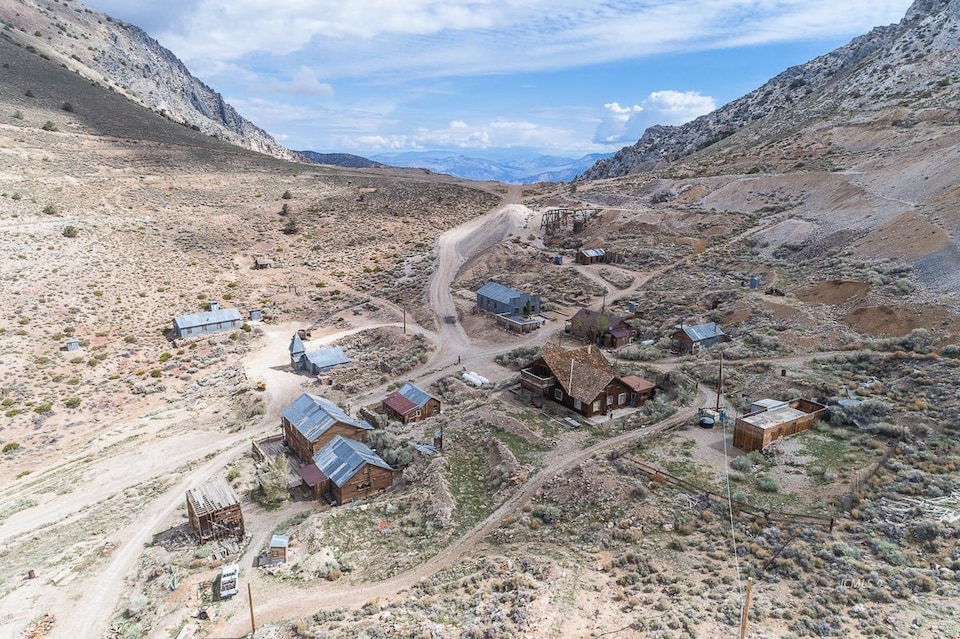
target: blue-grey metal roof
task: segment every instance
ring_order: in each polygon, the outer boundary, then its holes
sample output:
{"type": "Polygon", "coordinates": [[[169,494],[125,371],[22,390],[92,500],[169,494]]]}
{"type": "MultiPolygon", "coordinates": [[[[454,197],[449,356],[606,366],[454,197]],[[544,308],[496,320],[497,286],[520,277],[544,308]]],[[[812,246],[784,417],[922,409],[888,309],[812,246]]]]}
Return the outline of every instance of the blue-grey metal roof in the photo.
{"type": "Polygon", "coordinates": [[[241,316],[238,310],[234,309],[224,309],[210,310],[192,314],[183,315],[175,317],[173,321],[175,326],[181,329],[186,328],[191,328],[241,320],[241,316]]]}
{"type": "Polygon", "coordinates": [[[271,538],[270,547],[273,548],[287,548],[289,544],[289,536],[281,534],[273,534],[271,538]]]}
{"type": "Polygon", "coordinates": [[[305,348],[301,338],[298,333],[294,333],[290,343],[289,350],[291,354],[295,359],[299,360],[299,355],[305,354],[305,348]]]}
{"type": "Polygon", "coordinates": [[[716,337],[725,335],[724,331],[714,322],[704,324],[695,326],[686,326],[682,327],[683,332],[693,341],[697,342],[716,337]]]}
{"type": "Polygon", "coordinates": [[[601,257],[605,256],[605,250],[601,248],[595,249],[580,249],[582,254],[587,257],[601,257]]]}
{"type": "Polygon", "coordinates": [[[336,423],[342,423],[366,430],[374,429],[368,422],[350,417],[341,409],[328,399],[308,393],[304,393],[283,411],[282,416],[288,421],[310,442],[314,441],[336,423]]]}
{"type": "Polygon", "coordinates": [[[431,398],[433,397],[415,385],[409,382],[407,382],[400,387],[397,392],[417,406],[419,408],[423,408],[431,398]]]}
{"type": "Polygon", "coordinates": [[[391,467],[371,449],[363,443],[342,437],[338,435],[313,457],[314,464],[332,481],[340,488],[351,480],[367,463],[392,471],[391,467]]]}
{"type": "Polygon", "coordinates": [[[305,357],[315,366],[322,369],[344,364],[350,361],[346,356],[341,347],[321,347],[319,350],[305,353],[305,357]]]}
{"type": "Polygon", "coordinates": [[[488,282],[477,291],[477,295],[491,299],[506,304],[511,303],[513,299],[521,296],[521,293],[496,282],[488,282]]]}

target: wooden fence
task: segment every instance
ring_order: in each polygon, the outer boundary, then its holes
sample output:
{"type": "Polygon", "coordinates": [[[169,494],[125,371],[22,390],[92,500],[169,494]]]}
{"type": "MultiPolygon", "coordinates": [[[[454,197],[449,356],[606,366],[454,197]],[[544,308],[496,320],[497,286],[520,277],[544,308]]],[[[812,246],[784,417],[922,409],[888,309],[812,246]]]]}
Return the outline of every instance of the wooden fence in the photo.
{"type": "MultiPolygon", "coordinates": [[[[813,526],[821,526],[832,532],[835,521],[833,517],[760,509],[741,501],[730,499],[729,501],[737,511],[772,522],[781,522],[813,526]]],[[[681,489],[695,495],[703,495],[707,500],[728,503],[728,497],[711,491],[665,472],[632,456],[611,452],[610,458],[618,458],[628,461],[657,483],[664,483],[681,489]]]]}

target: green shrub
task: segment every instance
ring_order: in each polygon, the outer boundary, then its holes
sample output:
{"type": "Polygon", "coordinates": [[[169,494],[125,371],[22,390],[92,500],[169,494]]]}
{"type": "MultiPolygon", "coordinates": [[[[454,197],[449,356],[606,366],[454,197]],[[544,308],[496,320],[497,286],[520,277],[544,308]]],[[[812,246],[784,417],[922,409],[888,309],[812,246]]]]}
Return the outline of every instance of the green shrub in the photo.
{"type": "Polygon", "coordinates": [[[20,448],[20,443],[13,441],[6,443],[3,447],[1,452],[6,453],[12,452],[20,448]]]}
{"type": "Polygon", "coordinates": [[[67,225],[64,229],[62,233],[63,236],[69,238],[73,238],[77,236],[79,231],[77,227],[71,225],[67,225]]]}
{"type": "Polygon", "coordinates": [[[282,199],[287,200],[292,199],[292,195],[290,191],[289,190],[285,190],[281,197],[282,199]]]}
{"type": "Polygon", "coordinates": [[[68,408],[74,409],[80,406],[81,402],[80,398],[75,396],[71,396],[64,401],[64,405],[68,408]]]}
{"type": "Polygon", "coordinates": [[[45,415],[51,413],[53,407],[51,402],[42,402],[34,407],[34,412],[41,415],[45,415]]]}
{"type": "Polygon", "coordinates": [[[59,130],[56,124],[53,121],[49,120],[43,124],[41,128],[45,131],[55,132],[59,130]]]}
{"type": "Polygon", "coordinates": [[[753,460],[748,456],[741,456],[731,460],[730,466],[735,470],[746,473],[751,471],[753,468],[753,460]]]}
{"type": "Polygon", "coordinates": [[[779,488],[776,482],[770,477],[760,477],[757,483],[758,487],[761,491],[766,492],[773,493],[778,492],[779,488]]]}
{"type": "Polygon", "coordinates": [[[62,106],[62,110],[66,112],[73,113],[75,112],[75,107],[69,102],[64,102],[62,106]]]}

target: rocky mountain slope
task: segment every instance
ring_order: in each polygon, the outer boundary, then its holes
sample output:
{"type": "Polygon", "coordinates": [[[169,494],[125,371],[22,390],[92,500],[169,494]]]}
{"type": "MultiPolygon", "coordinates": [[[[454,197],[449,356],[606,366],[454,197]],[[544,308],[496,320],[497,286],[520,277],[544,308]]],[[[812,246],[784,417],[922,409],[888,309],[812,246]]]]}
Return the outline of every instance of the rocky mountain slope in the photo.
{"type": "Polygon", "coordinates": [[[267,133],[244,118],[215,91],[193,76],[178,58],[138,27],[112,19],[77,2],[47,2],[40,0],[0,0],[0,12],[4,25],[4,34],[12,41],[38,53],[93,82],[117,92],[173,121],[239,146],[285,159],[294,159],[296,155],[279,144],[267,133]]]}
{"type": "Polygon", "coordinates": [[[754,91],[706,115],[680,126],[653,126],[646,130],[638,142],[597,163],[581,176],[587,180],[613,177],[650,169],[691,155],[739,132],[744,132],[750,136],[743,144],[754,144],[771,140],[788,132],[826,120],[839,124],[855,114],[881,113],[891,108],[906,106],[913,110],[955,108],[955,87],[960,31],[960,3],[955,0],[946,3],[929,0],[917,0],[899,24],[877,28],[834,51],[802,65],[791,67],[754,91]]]}

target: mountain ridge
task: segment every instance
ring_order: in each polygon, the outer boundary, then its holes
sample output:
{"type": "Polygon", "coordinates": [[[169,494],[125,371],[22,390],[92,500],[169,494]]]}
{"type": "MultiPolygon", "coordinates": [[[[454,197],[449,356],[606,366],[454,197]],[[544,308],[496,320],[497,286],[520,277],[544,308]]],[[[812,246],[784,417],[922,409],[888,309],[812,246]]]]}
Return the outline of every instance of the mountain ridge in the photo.
{"type": "MultiPolygon", "coordinates": [[[[926,62],[947,78],[954,68],[958,42],[956,29],[960,13],[960,2],[952,0],[945,5],[929,0],[916,0],[898,24],[877,27],[847,44],[808,62],[788,68],[751,92],[685,124],[675,126],[657,125],[648,128],[636,143],[621,149],[611,157],[599,161],[577,178],[584,180],[610,178],[658,168],[703,150],[759,121],[770,127],[769,138],[816,119],[867,108],[874,111],[902,100],[903,95],[885,93],[891,85],[897,85],[902,93],[904,84],[911,81],[903,72],[919,62],[926,62]],[[929,45],[931,51],[921,60],[915,59],[923,45],[929,45]],[[944,60],[928,60],[934,54],[943,54],[944,60]],[[940,37],[927,40],[934,27],[940,37]]],[[[950,93],[932,90],[941,101],[950,93]]],[[[918,78],[930,76],[930,70],[912,74],[918,78]]]]}
{"type": "Polygon", "coordinates": [[[35,0],[0,0],[5,34],[20,45],[34,50],[94,83],[122,94],[140,105],[173,121],[239,146],[282,159],[303,160],[298,155],[282,146],[269,134],[245,118],[218,93],[193,75],[179,58],[139,27],[110,17],[76,2],[68,3],[43,5],[35,0]]]}

